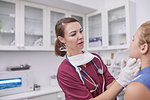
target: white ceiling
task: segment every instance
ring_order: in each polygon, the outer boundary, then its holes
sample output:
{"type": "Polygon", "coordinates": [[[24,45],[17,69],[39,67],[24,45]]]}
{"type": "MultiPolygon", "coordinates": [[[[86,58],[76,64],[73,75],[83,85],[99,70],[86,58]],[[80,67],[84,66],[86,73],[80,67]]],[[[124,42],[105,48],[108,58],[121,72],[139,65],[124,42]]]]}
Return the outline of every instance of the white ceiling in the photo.
{"type": "Polygon", "coordinates": [[[72,11],[83,14],[86,14],[96,11],[96,9],[83,6],[73,3],[69,2],[70,1],[60,0],[23,0],[26,1],[37,3],[42,4],[49,6],[63,9],[72,11]]]}

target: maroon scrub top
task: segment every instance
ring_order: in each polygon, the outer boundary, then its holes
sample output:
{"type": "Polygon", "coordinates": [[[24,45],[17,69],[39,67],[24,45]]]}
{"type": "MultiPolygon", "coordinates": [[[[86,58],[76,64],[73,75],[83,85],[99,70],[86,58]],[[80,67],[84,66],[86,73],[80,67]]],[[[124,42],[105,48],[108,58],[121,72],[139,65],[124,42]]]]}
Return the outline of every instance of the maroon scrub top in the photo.
{"type": "MultiPolygon", "coordinates": [[[[91,93],[90,94],[90,90],[94,90],[95,88],[96,87],[92,85],[84,79],[85,85],[84,85],[79,77],[79,76],[74,67],[65,59],[60,65],[58,69],[57,75],[57,79],[60,86],[65,94],[65,96],[66,100],[88,100],[97,96],[102,93],[103,79],[102,75],[98,75],[97,73],[97,69],[92,62],[87,63],[85,68],[83,65],[79,66],[80,67],[91,77],[98,86],[97,90],[91,93]]],[[[95,55],[99,57],[101,61],[103,66],[103,70],[104,74],[103,74],[105,81],[105,89],[106,91],[106,86],[110,84],[114,79],[114,78],[109,72],[106,66],[103,62],[101,58],[97,54],[93,53],[95,55]]],[[[102,67],[99,60],[95,57],[93,60],[96,65],[100,68],[102,67]]],[[[90,81],[93,82],[82,72],[80,73],[90,81]]]]}

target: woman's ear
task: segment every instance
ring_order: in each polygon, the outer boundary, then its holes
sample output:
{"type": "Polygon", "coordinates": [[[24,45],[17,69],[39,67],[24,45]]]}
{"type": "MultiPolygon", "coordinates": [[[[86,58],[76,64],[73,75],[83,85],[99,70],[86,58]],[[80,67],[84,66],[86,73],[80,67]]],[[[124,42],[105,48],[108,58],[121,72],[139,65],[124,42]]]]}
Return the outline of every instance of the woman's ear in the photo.
{"type": "Polygon", "coordinates": [[[141,52],[142,54],[146,54],[147,53],[149,49],[149,45],[146,43],[140,46],[141,52]]]}
{"type": "Polygon", "coordinates": [[[59,41],[63,43],[65,43],[64,40],[64,38],[60,36],[58,36],[59,41]]]}

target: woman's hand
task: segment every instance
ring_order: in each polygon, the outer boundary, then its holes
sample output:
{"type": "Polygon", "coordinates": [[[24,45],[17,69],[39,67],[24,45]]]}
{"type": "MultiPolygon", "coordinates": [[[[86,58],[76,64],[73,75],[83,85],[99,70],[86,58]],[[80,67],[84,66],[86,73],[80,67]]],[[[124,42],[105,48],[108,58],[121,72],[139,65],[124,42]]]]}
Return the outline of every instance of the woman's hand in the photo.
{"type": "Polygon", "coordinates": [[[116,81],[121,85],[124,87],[126,87],[135,77],[139,71],[140,65],[141,67],[141,63],[140,59],[136,60],[135,58],[130,58],[125,66],[124,62],[121,63],[121,69],[122,67],[121,72],[119,75],[118,79],[116,81]]]}

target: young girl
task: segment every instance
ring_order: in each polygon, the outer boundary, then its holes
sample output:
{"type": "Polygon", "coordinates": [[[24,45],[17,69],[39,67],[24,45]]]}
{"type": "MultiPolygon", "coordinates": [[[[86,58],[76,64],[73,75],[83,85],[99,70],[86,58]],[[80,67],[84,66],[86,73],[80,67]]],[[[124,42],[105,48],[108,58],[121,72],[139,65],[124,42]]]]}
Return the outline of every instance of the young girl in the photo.
{"type": "Polygon", "coordinates": [[[145,23],[140,26],[136,32],[130,45],[130,57],[139,58],[141,59],[142,67],[141,65],[141,70],[138,74],[137,76],[133,81],[133,82],[128,85],[125,92],[125,100],[150,100],[150,21],[149,21],[145,23]]]}

